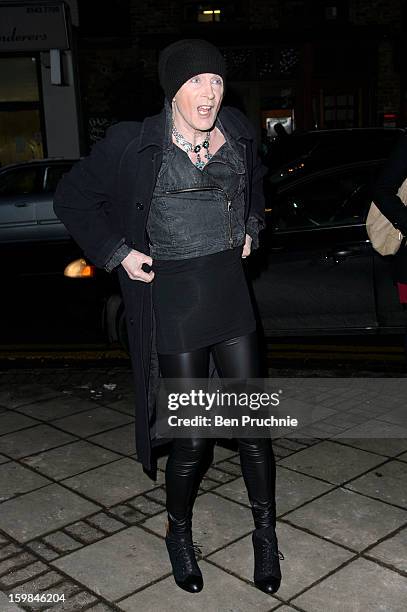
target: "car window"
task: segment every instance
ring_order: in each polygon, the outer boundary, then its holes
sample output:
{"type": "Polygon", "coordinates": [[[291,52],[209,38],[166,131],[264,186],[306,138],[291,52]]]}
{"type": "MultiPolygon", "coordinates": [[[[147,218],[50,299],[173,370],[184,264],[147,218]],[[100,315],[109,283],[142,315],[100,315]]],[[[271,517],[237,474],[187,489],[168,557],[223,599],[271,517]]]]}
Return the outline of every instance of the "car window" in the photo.
{"type": "Polygon", "coordinates": [[[57,186],[62,176],[70,170],[73,164],[55,164],[47,167],[44,190],[47,192],[55,192],[57,186]]]}
{"type": "Polygon", "coordinates": [[[276,199],[275,203],[272,207],[272,227],[274,231],[282,231],[332,226],[346,224],[364,223],[370,202],[370,185],[377,172],[377,167],[370,166],[362,168],[329,174],[325,174],[321,177],[298,184],[288,189],[276,199]]]}
{"type": "Polygon", "coordinates": [[[349,163],[371,159],[377,159],[389,157],[391,151],[400,135],[399,132],[391,132],[387,133],[384,129],[383,133],[378,134],[374,132],[348,134],[341,134],[334,138],[327,137],[327,138],[322,137],[317,145],[311,153],[315,167],[321,168],[343,164],[345,159],[347,163],[349,163]]]}
{"type": "Polygon", "coordinates": [[[43,170],[38,167],[31,167],[29,168],[19,168],[5,172],[0,175],[0,196],[18,196],[39,193],[41,189],[41,178],[43,170]]]}

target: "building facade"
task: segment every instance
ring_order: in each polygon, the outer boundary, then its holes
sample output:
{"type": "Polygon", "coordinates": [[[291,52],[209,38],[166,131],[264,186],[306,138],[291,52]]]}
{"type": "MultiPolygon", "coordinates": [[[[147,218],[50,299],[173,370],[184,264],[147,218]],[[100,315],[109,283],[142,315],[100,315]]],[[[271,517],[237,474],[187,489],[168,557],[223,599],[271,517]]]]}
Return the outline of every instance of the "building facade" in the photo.
{"type": "Polygon", "coordinates": [[[82,123],[80,112],[80,97],[75,44],[75,28],[78,24],[76,0],[68,2],[56,1],[33,2],[29,0],[24,2],[0,1],[0,162],[2,166],[17,162],[47,157],[78,157],[83,148],[82,123]]]}
{"type": "MultiPolygon", "coordinates": [[[[181,37],[202,37],[211,41],[222,49],[228,63],[228,89],[225,101],[242,108],[258,126],[272,130],[275,122],[283,123],[287,129],[313,129],[405,125],[404,62],[402,32],[405,17],[403,13],[404,2],[396,0],[225,0],[204,2],[192,0],[151,0],[141,3],[136,0],[103,0],[105,25],[99,25],[99,32],[89,29],[81,39],[80,48],[81,73],[87,84],[87,111],[95,126],[98,114],[100,125],[125,118],[138,118],[157,111],[163,99],[158,87],[156,74],[159,51],[167,44],[181,37]],[[109,16],[122,14],[121,25],[116,23],[114,35],[109,24],[109,16]],[[98,84],[101,89],[110,93],[102,99],[97,92],[98,84]]],[[[85,19],[89,7],[85,0],[79,0],[79,12],[85,19]]],[[[92,137],[98,137],[97,128],[92,137]]]]}

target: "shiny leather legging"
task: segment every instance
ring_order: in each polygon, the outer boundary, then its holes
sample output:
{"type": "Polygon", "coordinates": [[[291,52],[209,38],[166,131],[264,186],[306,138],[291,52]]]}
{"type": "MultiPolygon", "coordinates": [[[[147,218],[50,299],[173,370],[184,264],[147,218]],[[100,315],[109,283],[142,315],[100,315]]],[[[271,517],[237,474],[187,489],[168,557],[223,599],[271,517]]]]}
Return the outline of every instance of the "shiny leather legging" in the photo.
{"type": "MultiPolygon", "coordinates": [[[[209,356],[210,350],[220,376],[224,378],[256,378],[261,377],[257,333],[256,331],[246,335],[237,337],[197,350],[175,354],[158,354],[160,368],[164,378],[208,378],[209,356]]],[[[167,511],[175,518],[181,520],[188,516],[192,516],[192,510],[201,480],[213,460],[214,438],[173,438],[166,467],[167,511]]],[[[275,459],[270,438],[260,439],[238,438],[238,442],[242,472],[252,511],[255,527],[265,527],[275,523],[275,459]]]]}

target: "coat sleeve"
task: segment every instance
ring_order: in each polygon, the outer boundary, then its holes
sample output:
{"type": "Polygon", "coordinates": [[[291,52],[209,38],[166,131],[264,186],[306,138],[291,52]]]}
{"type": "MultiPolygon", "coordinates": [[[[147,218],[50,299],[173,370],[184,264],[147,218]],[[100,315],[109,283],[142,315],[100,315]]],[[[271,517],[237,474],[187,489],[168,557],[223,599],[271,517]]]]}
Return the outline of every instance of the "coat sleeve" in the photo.
{"type": "Polygon", "coordinates": [[[255,137],[252,142],[252,148],[253,170],[251,194],[251,205],[246,225],[246,233],[252,237],[252,250],[259,248],[259,234],[265,227],[265,202],[263,181],[264,177],[267,173],[267,169],[262,163],[258,151],[255,137]]]}
{"type": "Polygon", "coordinates": [[[122,262],[123,260],[132,250],[125,242],[114,252],[112,256],[107,262],[104,267],[106,271],[110,272],[122,262]]]}
{"type": "Polygon", "coordinates": [[[112,205],[117,205],[116,199],[117,195],[116,183],[121,155],[129,139],[125,125],[119,123],[109,128],[104,139],[94,145],[89,156],[76,163],[68,173],[64,175],[58,185],[54,195],[53,206],[55,214],[64,224],[71,235],[92,263],[98,267],[110,270],[105,267],[115,252],[125,243],[125,239],[113,225],[109,216],[112,205]]]}
{"type": "Polygon", "coordinates": [[[388,219],[393,225],[397,229],[405,236],[407,235],[407,208],[400,199],[397,194],[399,188],[403,182],[407,177],[407,135],[402,135],[399,140],[394,150],[385,164],[373,186],[372,193],[372,198],[379,209],[388,219]]]}

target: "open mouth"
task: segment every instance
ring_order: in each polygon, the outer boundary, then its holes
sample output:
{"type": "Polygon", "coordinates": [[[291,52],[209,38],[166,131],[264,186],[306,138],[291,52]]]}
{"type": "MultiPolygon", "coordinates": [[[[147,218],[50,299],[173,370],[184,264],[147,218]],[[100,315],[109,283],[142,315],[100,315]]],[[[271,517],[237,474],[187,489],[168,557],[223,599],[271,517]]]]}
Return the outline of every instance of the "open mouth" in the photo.
{"type": "Polygon", "coordinates": [[[197,107],[198,112],[201,116],[205,117],[209,116],[211,112],[213,107],[211,106],[202,105],[197,107]]]}

